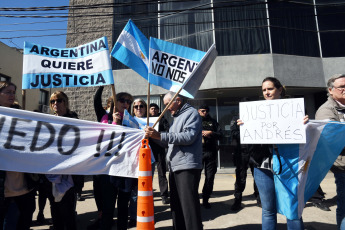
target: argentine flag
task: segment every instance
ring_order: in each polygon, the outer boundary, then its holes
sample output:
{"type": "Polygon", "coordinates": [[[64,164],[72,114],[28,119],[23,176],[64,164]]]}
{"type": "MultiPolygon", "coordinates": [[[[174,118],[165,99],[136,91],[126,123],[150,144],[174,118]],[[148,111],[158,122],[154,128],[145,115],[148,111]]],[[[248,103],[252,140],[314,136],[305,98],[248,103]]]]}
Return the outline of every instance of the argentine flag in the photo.
{"type": "MultiPolygon", "coordinates": [[[[345,146],[345,123],[322,121],[309,121],[306,126],[306,144],[286,144],[278,145],[278,149],[282,165],[282,171],[280,175],[275,175],[274,177],[277,201],[277,208],[278,212],[284,215],[291,220],[300,218],[306,203],[315,192],[322,181],[345,146]]],[[[276,155],[273,156],[273,171],[279,172],[279,163],[276,155]]]]}
{"type": "Polygon", "coordinates": [[[119,36],[112,50],[111,55],[112,56],[125,65],[132,69],[140,75],[147,80],[148,78],[148,71],[149,59],[148,61],[149,53],[149,42],[147,38],[142,33],[130,19],[119,36]]]}
{"type": "MultiPolygon", "coordinates": [[[[126,110],[125,109],[122,123],[124,127],[125,126],[133,128],[141,129],[144,130],[147,124],[147,118],[145,117],[142,118],[134,117],[126,110]]],[[[149,117],[149,125],[151,128],[156,121],[157,121],[158,117],[149,117]]],[[[155,126],[157,127],[156,129],[158,132],[158,125],[155,126]]]]}
{"type": "Polygon", "coordinates": [[[151,37],[150,39],[149,72],[149,83],[156,85],[171,91],[176,92],[182,88],[183,88],[180,94],[189,98],[193,98],[197,92],[208,71],[213,63],[217,55],[217,52],[214,44],[207,53],[205,52],[186,47],[151,37]]]}

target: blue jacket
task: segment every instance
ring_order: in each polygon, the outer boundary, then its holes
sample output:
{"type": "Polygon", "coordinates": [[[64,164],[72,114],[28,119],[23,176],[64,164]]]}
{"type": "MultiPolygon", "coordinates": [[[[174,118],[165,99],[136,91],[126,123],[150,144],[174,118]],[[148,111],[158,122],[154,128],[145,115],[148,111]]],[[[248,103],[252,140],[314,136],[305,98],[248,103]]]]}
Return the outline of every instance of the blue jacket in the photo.
{"type": "Polygon", "coordinates": [[[171,126],[168,133],[161,133],[161,140],[164,144],[168,144],[168,148],[167,159],[169,167],[172,172],[189,169],[202,169],[202,123],[201,118],[196,109],[194,109],[190,104],[184,104],[182,107],[174,116],[173,124],[171,126]]]}

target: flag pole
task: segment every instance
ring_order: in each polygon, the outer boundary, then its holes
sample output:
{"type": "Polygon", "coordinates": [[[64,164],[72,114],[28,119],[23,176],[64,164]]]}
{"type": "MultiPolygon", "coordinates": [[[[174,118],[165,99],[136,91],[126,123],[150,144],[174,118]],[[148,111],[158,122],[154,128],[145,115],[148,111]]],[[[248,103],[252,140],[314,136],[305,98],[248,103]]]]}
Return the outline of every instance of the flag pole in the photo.
{"type": "Polygon", "coordinates": [[[147,126],[149,126],[149,120],[150,112],[149,114],[150,104],[150,84],[148,81],[148,87],[147,91],[148,89],[147,96],[147,115],[146,113],[147,119],[147,126]]]}
{"type": "Polygon", "coordinates": [[[166,106],[160,115],[157,120],[152,127],[153,129],[156,125],[164,115],[172,103],[181,91],[183,88],[182,86],[176,93],[170,101],[166,106]]]}
{"type": "Polygon", "coordinates": [[[25,109],[26,105],[25,107],[26,101],[26,91],[24,90],[22,90],[22,109],[25,110],[25,109]]]}
{"type": "Polygon", "coordinates": [[[113,112],[117,111],[116,110],[116,95],[115,88],[114,84],[111,84],[112,92],[113,96],[114,108],[113,112]]]}

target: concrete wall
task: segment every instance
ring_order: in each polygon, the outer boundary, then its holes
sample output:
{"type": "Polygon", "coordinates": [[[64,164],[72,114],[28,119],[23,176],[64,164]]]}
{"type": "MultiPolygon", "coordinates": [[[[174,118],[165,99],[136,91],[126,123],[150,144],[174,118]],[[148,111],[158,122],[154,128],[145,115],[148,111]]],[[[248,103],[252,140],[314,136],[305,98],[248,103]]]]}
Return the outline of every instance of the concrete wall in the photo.
{"type": "Polygon", "coordinates": [[[323,62],[324,76],[325,81],[324,86],[326,86],[326,83],[331,76],[335,74],[341,74],[345,73],[345,57],[336,57],[334,58],[323,58],[323,62]]]}
{"type": "MultiPolygon", "coordinates": [[[[321,58],[307,57],[273,54],[263,54],[261,55],[221,56],[217,57],[200,88],[202,90],[243,87],[256,87],[260,85],[262,80],[268,76],[274,76],[281,80],[286,86],[303,87],[324,87],[325,77],[324,79],[322,60],[321,58]]],[[[135,95],[147,95],[147,82],[135,72],[131,70],[115,70],[114,75],[115,83],[117,91],[125,91],[135,95]]],[[[152,94],[162,94],[167,91],[153,86],[152,94]]]]}

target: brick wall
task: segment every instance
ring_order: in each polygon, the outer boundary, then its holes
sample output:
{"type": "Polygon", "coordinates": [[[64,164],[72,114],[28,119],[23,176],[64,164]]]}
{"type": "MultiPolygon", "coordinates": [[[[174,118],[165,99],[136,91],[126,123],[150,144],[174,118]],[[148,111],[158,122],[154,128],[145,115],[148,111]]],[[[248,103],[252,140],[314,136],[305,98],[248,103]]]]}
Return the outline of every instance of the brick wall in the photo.
{"type": "MultiPolygon", "coordinates": [[[[113,17],[111,14],[113,13],[113,8],[103,8],[99,9],[70,9],[67,30],[66,47],[75,47],[92,41],[101,37],[106,36],[108,40],[109,49],[112,50],[112,39],[113,17]],[[87,17],[76,17],[80,15],[90,15],[87,17]],[[103,16],[92,16],[99,14],[103,16]]],[[[74,88],[64,88],[63,90],[68,96],[70,100],[70,108],[78,114],[80,119],[96,121],[96,117],[93,105],[93,97],[98,87],[78,87],[74,88]]],[[[82,0],[70,0],[70,7],[84,5],[96,4],[113,3],[113,0],[100,0],[96,1],[82,0]]],[[[111,94],[111,86],[106,86],[103,92],[103,104],[105,105],[107,99],[111,94]]]]}

